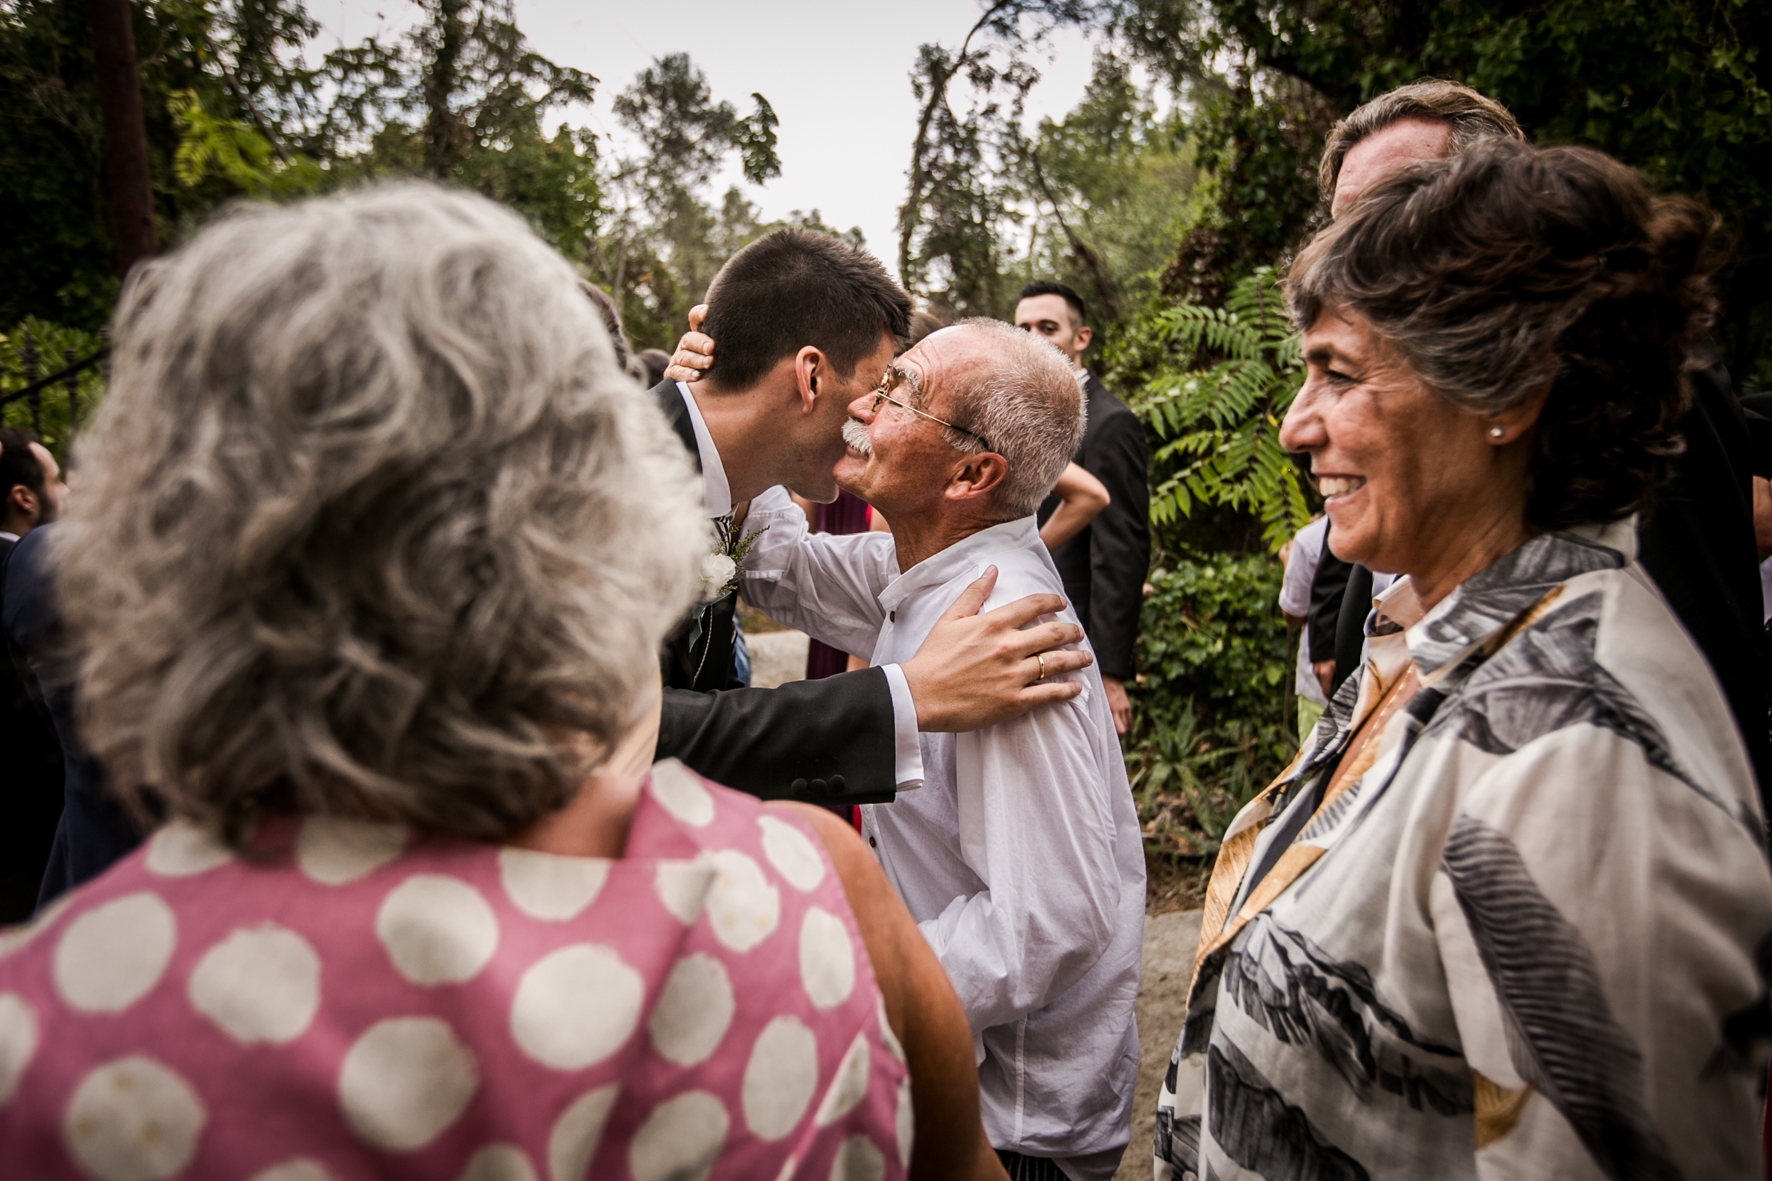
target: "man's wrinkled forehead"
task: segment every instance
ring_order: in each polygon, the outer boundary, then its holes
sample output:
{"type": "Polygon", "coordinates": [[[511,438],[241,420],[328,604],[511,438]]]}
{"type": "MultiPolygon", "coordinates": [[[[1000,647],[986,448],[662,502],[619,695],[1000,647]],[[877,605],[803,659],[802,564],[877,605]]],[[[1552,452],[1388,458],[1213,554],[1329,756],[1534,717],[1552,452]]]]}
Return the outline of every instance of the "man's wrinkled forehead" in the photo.
{"type": "Polygon", "coordinates": [[[985,333],[964,325],[943,328],[929,335],[897,359],[895,365],[914,377],[918,393],[926,399],[936,394],[943,382],[973,365],[989,362],[990,339],[985,333]]]}

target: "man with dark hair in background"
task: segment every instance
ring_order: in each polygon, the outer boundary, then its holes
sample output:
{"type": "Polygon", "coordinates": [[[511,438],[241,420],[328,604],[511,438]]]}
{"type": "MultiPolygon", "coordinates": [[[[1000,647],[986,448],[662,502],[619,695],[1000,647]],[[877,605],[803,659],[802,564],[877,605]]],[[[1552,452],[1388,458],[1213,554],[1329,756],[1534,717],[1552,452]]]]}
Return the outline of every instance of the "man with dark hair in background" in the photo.
{"type": "MultiPolygon", "coordinates": [[[[1093,337],[1082,297],[1065,283],[1033,282],[1022,288],[1014,314],[1015,326],[1043,337],[1069,357],[1081,380],[1087,401],[1087,430],[1074,461],[1103,483],[1112,499],[1082,532],[1053,551],[1052,557],[1099,660],[1102,679],[1118,733],[1126,734],[1132,713],[1125,683],[1134,676],[1134,653],[1150,556],[1146,439],[1141,422],[1084,367],[1083,357],[1093,337]]],[[[1038,515],[1042,524],[1057,507],[1057,497],[1049,497],[1038,515]]]]}
{"type": "MultiPolygon", "coordinates": [[[[1704,654],[1729,702],[1769,809],[1772,813],[1772,744],[1767,740],[1766,660],[1751,481],[1756,472],[1747,419],[1726,372],[1711,347],[1712,364],[1691,374],[1692,404],[1679,426],[1687,447],[1675,461],[1672,479],[1658,491],[1638,522],[1638,558],[1704,654]]],[[[1334,217],[1354,203],[1367,187],[1414,161],[1454,156],[1485,140],[1527,138],[1510,113],[1499,103],[1458,82],[1426,78],[1389,92],[1359,107],[1330,131],[1321,163],[1318,183],[1334,217]]],[[[1340,683],[1357,663],[1371,596],[1370,574],[1355,566],[1338,613],[1335,682],[1340,683]]],[[[1333,574],[1327,554],[1318,578],[1333,574]]]]}
{"type": "Polygon", "coordinates": [[[1086,665],[1087,653],[1050,650],[1081,638],[1074,625],[1052,623],[1026,627],[1038,616],[1064,609],[1057,596],[1034,595],[981,615],[976,613],[996,580],[992,571],[975,583],[936,626],[911,660],[770,689],[743,689],[732,672],[737,570],[729,558],[742,547],[744,513],[751,498],[777,485],[821,504],[837,494],[832,469],[845,453],[842,431],[850,402],[876,385],[911,323],[910,300],[872,256],[825,235],[785,229],[749,244],[726,263],[709,288],[706,330],[720,342],[718,356],[699,381],[663,381],[650,392],[703,474],[706,513],[726,542],[706,563],[702,604],[668,640],[662,659],[666,689],[656,753],[659,758],[675,756],[710,778],[766,798],[788,796],[835,804],[889,801],[898,787],[917,786],[923,778],[919,733],[973,730],[1074,695],[1076,686],[1047,677],[1086,665]]]}
{"type": "Polygon", "coordinates": [[[66,492],[56,460],[44,446],[27,432],[0,428],[0,499],[0,560],[31,528],[52,522],[60,513],[66,492]]]}
{"type": "MultiPolygon", "coordinates": [[[[6,770],[0,778],[0,924],[21,922],[33,913],[60,815],[63,795],[63,763],[60,743],[40,686],[24,656],[8,638],[4,662],[0,664],[0,759],[6,770]]],[[[20,430],[0,429],[0,604],[6,601],[5,588],[12,552],[22,537],[59,516],[66,490],[54,457],[32,436],[20,430]]]]}

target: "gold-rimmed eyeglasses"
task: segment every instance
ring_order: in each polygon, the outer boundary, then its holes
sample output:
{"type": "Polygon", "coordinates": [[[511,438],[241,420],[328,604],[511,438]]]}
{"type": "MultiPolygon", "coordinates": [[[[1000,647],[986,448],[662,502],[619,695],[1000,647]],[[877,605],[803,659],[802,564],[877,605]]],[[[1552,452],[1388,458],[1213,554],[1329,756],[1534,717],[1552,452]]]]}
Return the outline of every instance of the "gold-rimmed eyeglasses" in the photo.
{"type": "Polygon", "coordinates": [[[910,384],[915,389],[915,381],[907,381],[904,372],[890,367],[883,376],[879,385],[873,392],[870,413],[878,415],[882,402],[889,402],[916,415],[977,440],[987,452],[994,450],[984,436],[975,431],[957,425],[935,416],[892,396],[891,391],[901,384],[910,384]]]}

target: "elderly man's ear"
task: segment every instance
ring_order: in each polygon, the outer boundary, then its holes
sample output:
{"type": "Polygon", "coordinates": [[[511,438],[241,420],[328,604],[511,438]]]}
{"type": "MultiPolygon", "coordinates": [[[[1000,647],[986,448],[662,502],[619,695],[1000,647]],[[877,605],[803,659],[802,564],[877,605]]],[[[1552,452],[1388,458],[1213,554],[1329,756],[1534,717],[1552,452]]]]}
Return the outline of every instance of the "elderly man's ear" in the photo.
{"type": "Polygon", "coordinates": [[[1002,483],[1007,473],[1007,465],[1003,457],[994,453],[967,454],[953,470],[943,494],[946,499],[960,501],[988,496],[1002,483]]]}

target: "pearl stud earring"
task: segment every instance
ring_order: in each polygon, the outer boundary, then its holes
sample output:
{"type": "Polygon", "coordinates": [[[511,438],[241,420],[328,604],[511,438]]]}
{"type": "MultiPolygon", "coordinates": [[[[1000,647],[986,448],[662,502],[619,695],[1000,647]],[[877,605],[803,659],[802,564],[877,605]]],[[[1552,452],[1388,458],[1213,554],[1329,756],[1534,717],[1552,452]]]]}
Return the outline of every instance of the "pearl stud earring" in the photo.
{"type": "Polygon", "coordinates": [[[1503,437],[1505,433],[1505,429],[1499,426],[1491,427],[1488,433],[1491,438],[1495,439],[1499,439],[1503,437]]]}

